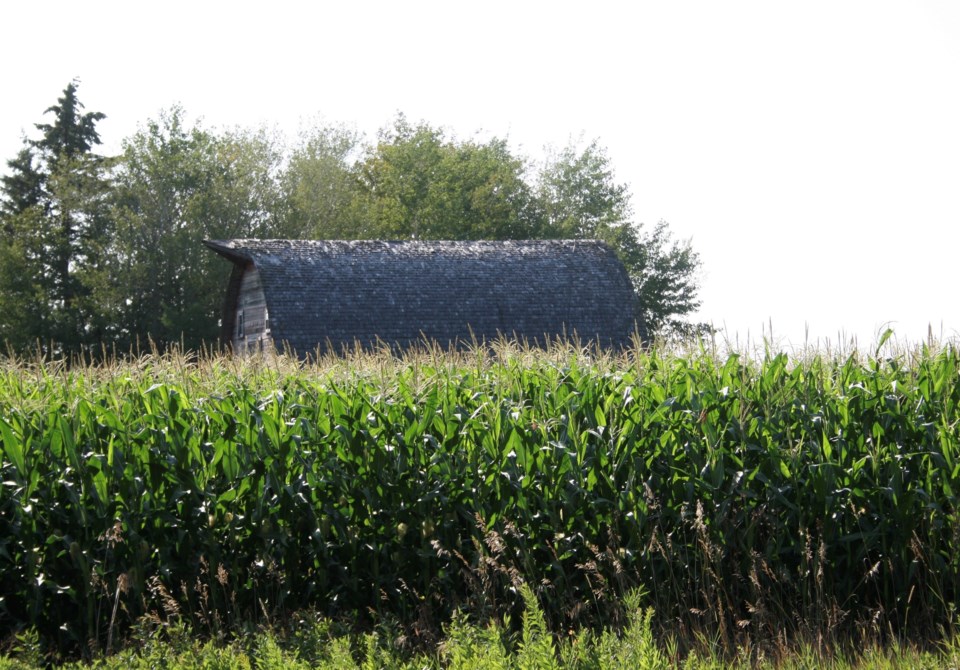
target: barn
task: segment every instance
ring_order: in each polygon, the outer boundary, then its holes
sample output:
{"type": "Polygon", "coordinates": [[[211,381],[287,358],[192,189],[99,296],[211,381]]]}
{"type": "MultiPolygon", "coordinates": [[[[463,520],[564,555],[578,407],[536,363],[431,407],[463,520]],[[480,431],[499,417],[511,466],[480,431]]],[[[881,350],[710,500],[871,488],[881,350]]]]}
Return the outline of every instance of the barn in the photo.
{"type": "Polygon", "coordinates": [[[220,337],[237,351],[290,349],[302,356],[332,350],[389,346],[403,348],[433,340],[446,348],[506,336],[537,345],[559,337],[571,337],[606,348],[628,347],[637,329],[635,296],[626,270],[609,247],[596,240],[487,241],[329,241],[233,239],[204,241],[208,247],[233,263],[224,304],[220,337]]]}

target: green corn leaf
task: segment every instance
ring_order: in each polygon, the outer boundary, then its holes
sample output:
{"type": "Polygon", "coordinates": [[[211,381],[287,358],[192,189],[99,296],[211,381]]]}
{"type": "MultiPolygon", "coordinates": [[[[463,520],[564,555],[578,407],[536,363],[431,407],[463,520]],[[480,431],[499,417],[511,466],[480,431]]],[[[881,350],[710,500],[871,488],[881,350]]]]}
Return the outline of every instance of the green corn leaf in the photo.
{"type": "Polygon", "coordinates": [[[26,466],[22,442],[16,437],[11,427],[4,419],[0,418],[0,434],[3,440],[4,452],[9,460],[13,463],[17,473],[20,477],[26,477],[26,466]]]}

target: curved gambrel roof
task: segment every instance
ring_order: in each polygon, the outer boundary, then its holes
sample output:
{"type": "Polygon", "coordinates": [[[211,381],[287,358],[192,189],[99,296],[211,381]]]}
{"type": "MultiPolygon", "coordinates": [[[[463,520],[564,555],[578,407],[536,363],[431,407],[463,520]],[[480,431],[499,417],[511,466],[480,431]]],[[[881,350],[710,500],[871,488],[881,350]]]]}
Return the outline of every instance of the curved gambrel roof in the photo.
{"type": "Polygon", "coordinates": [[[224,316],[225,333],[232,323],[230,296],[235,296],[242,269],[253,265],[260,273],[274,341],[279,348],[285,344],[302,355],[319,349],[388,344],[403,347],[430,340],[446,346],[493,339],[503,335],[541,344],[548,338],[577,336],[581,342],[592,342],[604,347],[627,347],[636,329],[633,289],[623,266],[609,247],[596,240],[494,241],[332,241],[234,239],[205,241],[205,245],[235,263],[224,316]]]}

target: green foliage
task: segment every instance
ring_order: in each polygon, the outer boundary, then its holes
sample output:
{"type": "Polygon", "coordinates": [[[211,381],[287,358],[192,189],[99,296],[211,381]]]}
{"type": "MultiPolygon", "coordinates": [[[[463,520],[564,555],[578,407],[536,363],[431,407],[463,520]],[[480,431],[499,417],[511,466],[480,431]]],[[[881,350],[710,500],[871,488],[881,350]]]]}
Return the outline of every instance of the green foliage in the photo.
{"type": "Polygon", "coordinates": [[[223,264],[201,244],[209,238],[484,239],[599,238],[610,245],[627,266],[638,297],[636,319],[654,334],[688,328],[682,320],[696,309],[700,260],[688,242],[675,243],[663,221],[648,233],[632,219],[629,189],[616,181],[607,152],[594,141],[582,149],[573,144],[551,155],[544,165],[535,169],[526,157],[513,153],[503,138],[458,140],[444,130],[398,116],[370,145],[346,127],[308,127],[290,149],[268,131],[216,131],[186,123],[181,107],[168,109],[125,140],[122,155],[110,159],[94,154],[102,112],[84,112],[73,81],[49,110],[52,122],[35,124],[40,134],[8,162],[0,191],[0,341],[17,353],[38,350],[47,355],[99,354],[102,349],[129,351],[179,344],[194,350],[216,341],[226,275],[223,264]]]}
{"type": "Polygon", "coordinates": [[[632,215],[628,185],[617,183],[607,152],[594,140],[581,151],[574,142],[550,155],[539,176],[540,197],[543,203],[547,229],[557,238],[600,238],[610,230],[628,223],[632,215]]]}
{"type": "Polygon", "coordinates": [[[699,258],[689,242],[674,241],[665,221],[648,232],[634,221],[628,186],[617,181],[607,152],[595,141],[583,147],[573,143],[549,156],[544,164],[534,169],[526,158],[512,154],[505,140],[494,138],[484,142],[451,138],[445,131],[422,122],[413,124],[400,114],[392,125],[382,130],[374,144],[361,151],[361,138],[342,128],[319,128],[303,136],[283,172],[284,206],[278,215],[282,235],[321,238],[445,239],[601,239],[616,251],[632,278],[638,298],[638,321],[646,323],[651,333],[669,334],[699,329],[682,321],[697,309],[699,258]]]}
{"type": "Polygon", "coordinates": [[[125,349],[138,342],[145,346],[148,338],[162,347],[175,342],[194,349],[215,341],[219,334],[218,324],[226,278],[222,264],[201,245],[204,239],[270,236],[268,213],[275,208],[279,192],[272,176],[280,157],[269,136],[262,133],[230,133],[217,135],[196,125],[187,127],[182,109],[176,107],[161,114],[125,142],[114,191],[116,234],[110,246],[112,287],[109,340],[125,349]]]}
{"type": "Polygon", "coordinates": [[[551,633],[548,629],[543,614],[536,597],[530,587],[525,583],[519,588],[524,604],[524,609],[522,621],[522,637],[513,666],[523,670],[551,670],[558,667],[551,633]]]}
{"type": "Polygon", "coordinates": [[[531,191],[523,179],[524,163],[511,155],[504,140],[493,139],[484,144],[470,141],[460,142],[448,140],[442,131],[422,123],[414,127],[401,115],[392,128],[383,131],[377,141],[357,167],[358,178],[362,186],[362,206],[367,213],[367,219],[374,222],[373,236],[391,239],[523,239],[535,237],[536,222],[531,218],[533,205],[531,191]]]}
{"type": "Polygon", "coordinates": [[[354,198],[365,224],[359,236],[394,238],[447,239],[600,239],[610,245],[625,264],[638,296],[638,319],[652,333],[670,334],[684,330],[684,318],[700,307],[697,297],[700,260],[689,243],[674,241],[666,223],[661,221],[650,233],[634,222],[628,186],[617,182],[607,152],[595,141],[582,148],[574,143],[550,155],[543,166],[532,172],[526,159],[512,155],[505,141],[495,138],[484,143],[448,139],[443,131],[422,123],[414,127],[401,115],[392,127],[383,131],[374,147],[352,169],[360,186],[354,198]]]}
{"type": "MultiPolygon", "coordinates": [[[[310,668],[336,670],[364,668],[408,670],[424,670],[431,668],[457,670],[496,670],[518,668],[590,670],[624,669],[655,670],[680,667],[690,670],[723,670],[739,668],[788,670],[812,668],[838,670],[868,669],[919,670],[957,667],[957,638],[952,638],[939,650],[925,650],[895,642],[882,647],[868,643],[849,655],[806,643],[770,656],[751,654],[749,649],[739,649],[735,655],[727,659],[703,650],[694,650],[682,658],[673,650],[668,657],[654,641],[650,613],[635,609],[621,634],[606,630],[599,639],[586,631],[572,640],[560,641],[556,655],[549,645],[508,650],[502,642],[508,631],[500,624],[473,625],[458,615],[449,627],[437,653],[423,652],[412,654],[382,643],[378,635],[344,632],[329,636],[328,622],[317,622],[325,631],[319,643],[307,642],[286,630],[259,632],[242,636],[229,643],[200,642],[186,631],[178,631],[175,638],[158,642],[151,634],[144,640],[136,639],[118,654],[97,658],[91,663],[70,663],[60,666],[42,661],[42,657],[18,651],[11,657],[0,656],[0,670],[32,670],[41,667],[120,669],[195,669],[258,670],[310,668]]],[[[535,599],[523,613],[524,619],[539,617],[535,599]]]]}
{"type": "MultiPolygon", "coordinates": [[[[35,155],[28,144],[18,154],[16,158],[6,161],[10,173],[0,178],[4,197],[0,202],[0,213],[6,222],[8,218],[26,211],[39,205],[43,197],[43,176],[34,164],[35,155]]],[[[13,232],[7,222],[3,231],[5,235],[9,235],[13,232]]]]}
{"type": "Polygon", "coordinates": [[[602,240],[614,249],[630,275],[637,296],[638,320],[643,323],[650,334],[668,335],[706,330],[703,325],[687,324],[683,319],[698,309],[698,274],[701,262],[689,241],[674,241],[666,223],[661,221],[649,232],[634,222],[628,185],[616,182],[612,164],[604,148],[594,141],[581,148],[573,143],[550,155],[539,176],[539,197],[545,221],[541,228],[544,236],[556,238],[593,238],[602,240]]]}
{"type": "Polygon", "coordinates": [[[278,222],[277,236],[295,239],[362,239],[376,236],[372,228],[377,222],[368,219],[359,202],[361,190],[352,165],[361,150],[361,136],[343,127],[315,127],[302,133],[281,175],[282,201],[276,215],[278,222]]]}
{"type": "Polygon", "coordinates": [[[3,634],[33,625],[49,649],[104,648],[140,617],[151,612],[168,621],[185,620],[213,637],[306,607],[364,625],[396,620],[407,638],[426,644],[458,608],[483,621],[502,618],[539,602],[544,619],[527,619],[522,649],[547,644],[541,632],[629,626],[622,596],[641,586],[662,627],[700,632],[723,650],[786,636],[905,635],[949,629],[960,585],[958,536],[960,356],[953,347],[917,353],[915,357],[790,361],[782,353],[753,363],[738,356],[635,354],[607,360],[564,349],[538,354],[506,347],[497,354],[422,355],[403,362],[389,357],[327,362],[320,368],[256,361],[149,359],[109,368],[74,369],[9,362],[0,370],[0,591],[3,634]]]}
{"type": "Polygon", "coordinates": [[[0,212],[0,258],[5,268],[0,274],[0,335],[19,348],[38,343],[42,350],[55,354],[76,353],[100,341],[102,325],[99,290],[104,280],[104,243],[110,231],[107,203],[109,183],[105,174],[110,162],[91,151],[100,141],[95,125],[106,116],[99,112],[82,113],[75,82],[70,82],[56,104],[45,111],[55,116],[52,124],[35,124],[42,135],[38,140],[28,141],[16,158],[7,162],[11,173],[3,178],[0,212]]]}
{"type": "Polygon", "coordinates": [[[466,617],[456,613],[447,631],[447,635],[441,645],[441,658],[444,665],[452,670],[509,670],[512,666],[509,652],[503,645],[503,631],[495,625],[477,626],[469,624],[466,617]]]}
{"type": "Polygon", "coordinates": [[[641,602],[643,597],[641,592],[636,591],[627,595],[625,602],[628,620],[623,632],[619,635],[609,630],[604,631],[595,645],[598,667],[602,670],[653,670],[657,668],[666,668],[671,666],[669,660],[654,640],[651,624],[653,613],[652,609],[643,610],[641,602]]]}
{"type": "Polygon", "coordinates": [[[16,215],[3,217],[8,234],[0,244],[0,340],[15,351],[28,351],[37,345],[37,340],[48,342],[50,337],[47,326],[45,280],[42,269],[34,260],[42,256],[44,252],[40,236],[36,233],[42,228],[42,216],[39,208],[32,207],[16,215]]]}
{"type": "Polygon", "coordinates": [[[256,640],[254,670],[308,670],[311,666],[297,658],[296,651],[286,651],[280,647],[273,635],[260,634],[256,640]]]}
{"type": "Polygon", "coordinates": [[[677,335],[683,336],[702,335],[710,332],[710,326],[702,323],[692,323],[686,320],[701,304],[698,298],[700,261],[698,253],[693,250],[691,242],[675,240],[665,221],[659,221],[652,230],[635,239],[626,231],[621,231],[621,242],[611,242],[612,246],[618,250],[630,273],[648,331],[666,336],[677,335]]]}
{"type": "Polygon", "coordinates": [[[101,143],[95,124],[107,117],[104,113],[96,112],[80,113],[83,106],[76,97],[77,80],[68,84],[57,104],[50,107],[44,112],[54,114],[55,120],[53,124],[35,124],[36,128],[42,132],[42,139],[30,143],[44,154],[54,166],[58,163],[75,159],[81,156],[89,155],[93,147],[101,143]]]}

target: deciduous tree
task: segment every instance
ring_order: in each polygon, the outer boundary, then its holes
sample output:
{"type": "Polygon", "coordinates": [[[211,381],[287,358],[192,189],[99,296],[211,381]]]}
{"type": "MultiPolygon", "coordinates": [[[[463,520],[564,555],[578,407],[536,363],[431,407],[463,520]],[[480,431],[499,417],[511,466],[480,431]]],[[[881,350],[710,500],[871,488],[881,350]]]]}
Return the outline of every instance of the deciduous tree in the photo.
{"type": "Polygon", "coordinates": [[[617,181],[608,153],[594,140],[582,148],[576,142],[550,154],[539,175],[538,192],[544,217],[543,236],[557,238],[595,238],[605,241],[614,249],[627,268],[637,296],[638,318],[644,323],[649,334],[687,333],[704,329],[700,324],[688,324],[684,319],[698,308],[698,274],[701,262],[690,241],[675,241],[666,222],[660,221],[649,233],[642,224],[634,221],[628,186],[617,181]]]}
{"type": "Polygon", "coordinates": [[[373,224],[360,204],[361,191],[355,165],[363,148],[360,134],[343,126],[325,126],[321,125],[301,132],[297,146],[293,149],[280,179],[283,196],[281,207],[277,210],[274,223],[277,234],[282,237],[312,239],[354,239],[374,236],[373,224]]]}
{"type": "Polygon", "coordinates": [[[520,239],[534,237],[536,224],[534,198],[524,178],[525,163],[510,153],[506,142],[495,138],[486,142],[450,140],[442,130],[423,124],[413,125],[400,115],[393,125],[381,131],[377,144],[369,149],[358,170],[367,219],[373,222],[373,236],[398,239],[520,239]]]}
{"type": "Polygon", "coordinates": [[[217,134],[198,125],[187,126],[182,109],[174,106],[125,141],[116,176],[115,209],[117,232],[111,255],[115,278],[116,331],[111,336],[123,345],[145,344],[148,338],[160,346],[181,342],[190,349],[215,342],[226,270],[221,262],[202,245],[204,238],[271,237],[270,218],[279,197],[275,177],[281,156],[272,138],[265,132],[234,132],[217,134]]]}

